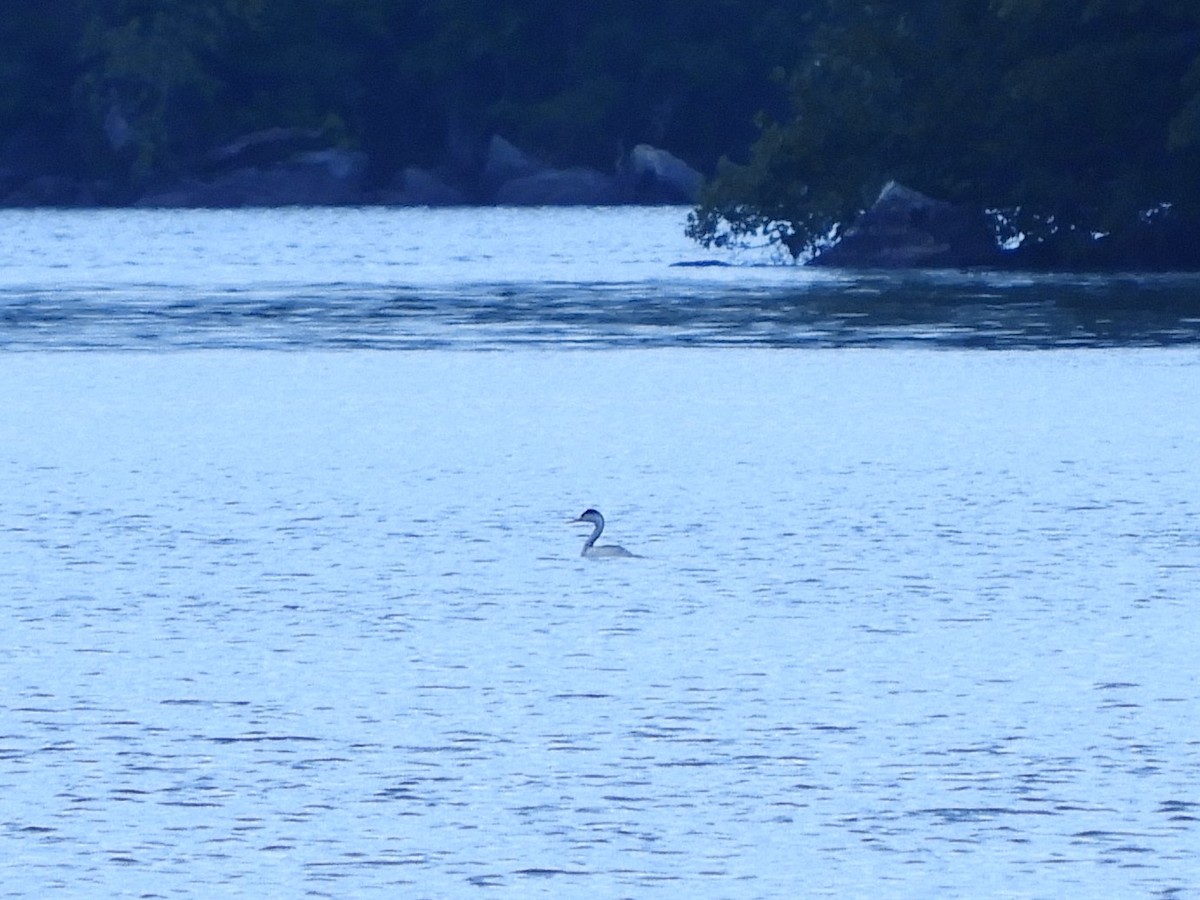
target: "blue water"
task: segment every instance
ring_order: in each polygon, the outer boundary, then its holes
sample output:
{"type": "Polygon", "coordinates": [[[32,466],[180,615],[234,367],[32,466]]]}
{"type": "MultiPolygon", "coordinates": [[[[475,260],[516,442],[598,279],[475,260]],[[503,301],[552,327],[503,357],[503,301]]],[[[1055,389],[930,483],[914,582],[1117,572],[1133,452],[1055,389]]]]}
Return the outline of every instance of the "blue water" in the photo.
{"type": "Polygon", "coordinates": [[[1200,594],[1199,353],[1193,279],[810,273],[743,256],[724,268],[671,265],[708,259],[681,236],[683,210],[12,212],[0,215],[0,497],[0,896],[982,897],[1198,896],[1200,885],[1200,705],[1194,604],[1200,594]],[[609,539],[645,557],[594,563],[578,556],[587,529],[565,523],[590,505],[606,513],[609,539]]]}
{"type": "Polygon", "coordinates": [[[1161,346],[1196,343],[1200,336],[1200,276],[1031,276],[1009,273],[838,274],[781,265],[768,251],[736,258],[704,253],[682,235],[683,209],[587,210],[409,210],[71,211],[0,211],[0,347],[8,349],[328,348],[431,349],[457,348],[754,346],[761,347],[918,346],[1008,348],[1161,346]]]}

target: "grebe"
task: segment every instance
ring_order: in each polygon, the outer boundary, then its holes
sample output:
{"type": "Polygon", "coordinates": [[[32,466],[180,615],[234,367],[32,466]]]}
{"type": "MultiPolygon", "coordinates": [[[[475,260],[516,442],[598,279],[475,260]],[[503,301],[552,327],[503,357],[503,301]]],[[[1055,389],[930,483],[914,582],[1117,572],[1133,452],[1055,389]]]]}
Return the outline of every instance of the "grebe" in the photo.
{"type": "Polygon", "coordinates": [[[581,556],[589,558],[633,558],[638,556],[618,545],[608,545],[594,546],[604,528],[606,522],[600,512],[590,507],[570,523],[589,523],[594,526],[594,530],[583,546],[581,556]]]}

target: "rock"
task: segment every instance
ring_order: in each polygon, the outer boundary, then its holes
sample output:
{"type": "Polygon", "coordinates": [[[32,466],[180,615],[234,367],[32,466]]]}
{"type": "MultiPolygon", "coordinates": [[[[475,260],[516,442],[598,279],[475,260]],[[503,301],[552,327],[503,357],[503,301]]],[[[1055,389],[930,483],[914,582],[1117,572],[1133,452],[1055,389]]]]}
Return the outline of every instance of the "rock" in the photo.
{"type": "Polygon", "coordinates": [[[892,181],[886,185],[873,205],[848,228],[838,242],[811,261],[811,265],[851,268],[949,268],[994,264],[1001,260],[1001,253],[983,215],[943,201],[939,201],[892,181]]]}
{"type": "Polygon", "coordinates": [[[484,181],[493,185],[498,185],[517,178],[526,177],[548,171],[548,166],[499,135],[493,135],[489,143],[482,173],[484,181]]]}
{"type": "Polygon", "coordinates": [[[298,154],[328,148],[329,140],[321,130],[296,127],[272,127],[243,135],[209,152],[204,159],[205,167],[211,170],[223,169],[228,170],[243,168],[267,166],[287,161],[298,154]]]}
{"type": "Polygon", "coordinates": [[[639,202],[692,204],[697,201],[703,181],[701,173],[667,151],[645,144],[637,144],[630,153],[629,168],[634,180],[635,195],[639,202]]]}
{"type": "Polygon", "coordinates": [[[530,175],[512,179],[501,184],[495,193],[494,202],[501,205],[524,206],[553,205],[558,206],[585,205],[614,205],[627,202],[629,198],[615,179],[593,169],[579,167],[566,169],[550,169],[530,175]]]}
{"type": "Polygon", "coordinates": [[[447,121],[443,148],[444,156],[443,161],[449,170],[461,175],[478,174],[484,154],[484,137],[477,126],[472,123],[460,112],[450,112],[447,121]]]}
{"type": "Polygon", "coordinates": [[[72,155],[67,141],[52,131],[30,126],[0,133],[0,206],[15,207],[85,207],[107,201],[112,190],[102,182],[93,182],[80,174],[72,164],[72,155]]]}
{"type": "Polygon", "coordinates": [[[353,151],[326,149],[301,153],[283,162],[265,167],[242,167],[208,179],[190,178],[140,198],[135,205],[145,207],[213,207],[337,205],[354,205],[364,202],[365,154],[353,151]]]}
{"type": "Polygon", "coordinates": [[[416,167],[407,167],[398,174],[390,187],[377,194],[377,202],[387,205],[406,206],[444,206],[462,205],[468,202],[463,192],[447,184],[431,171],[416,167]]]}
{"type": "Polygon", "coordinates": [[[0,202],[0,206],[11,207],[87,207],[97,205],[99,201],[93,186],[87,182],[61,175],[45,174],[22,181],[7,191],[0,202]]]}

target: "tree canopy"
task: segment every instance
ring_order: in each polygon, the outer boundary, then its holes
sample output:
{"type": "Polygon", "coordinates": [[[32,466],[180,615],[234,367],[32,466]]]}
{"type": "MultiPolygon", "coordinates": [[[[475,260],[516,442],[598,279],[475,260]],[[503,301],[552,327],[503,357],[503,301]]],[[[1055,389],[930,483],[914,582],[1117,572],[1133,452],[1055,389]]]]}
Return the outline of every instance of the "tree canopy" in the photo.
{"type": "Polygon", "coordinates": [[[824,0],[797,66],[777,74],[790,96],[790,115],[761,123],[761,132],[745,163],[723,162],[692,219],[690,233],[705,244],[765,233],[798,254],[814,251],[838,236],[887,181],[895,179],[925,194],[993,213],[999,239],[1021,238],[1026,257],[1056,266],[1102,259],[1114,248],[1154,238],[1181,242],[1164,253],[1200,260],[1200,253],[1181,244],[1194,244],[1200,219],[1200,7],[1192,0],[888,0],[870,3],[824,0]]]}
{"type": "Polygon", "coordinates": [[[0,0],[0,167],[14,143],[54,145],[63,165],[97,176],[146,177],[187,165],[196,155],[241,134],[270,127],[324,128],[345,146],[365,150],[380,169],[440,162],[458,138],[500,133],[554,164],[611,166],[620,153],[643,141],[667,148],[709,172],[721,154],[747,147],[754,137],[753,114],[780,93],[769,77],[771,67],[789,59],[797,30],[784,0],[602,0],[584,5],[542,0],[40,0],[0,0]]]}
{"type": "Polygon", "coordinates": [[[704,244],[736,241],[764,233],[801,255],[836,237],[891,179],[930,196],[992,214],[999,239],[1021,238],[1026,258],[1056,266],[1091,260],[1117,248],[1150,245],[1200,268],[1200,5],[1194,0],[669,0],[599,0],[586,4],[523,0],[0,0],[0,196],[20,178],[51,173],[128,185],[192,170],[222,143],[265,128],[304,128],[336,146],[365,151],[372,178],[381,183],[404,166],[454,165],[498,133],[553,165],[609,168],[638,142],[664,147],[703,171],[714,173],[688,230],[704,244]]]}

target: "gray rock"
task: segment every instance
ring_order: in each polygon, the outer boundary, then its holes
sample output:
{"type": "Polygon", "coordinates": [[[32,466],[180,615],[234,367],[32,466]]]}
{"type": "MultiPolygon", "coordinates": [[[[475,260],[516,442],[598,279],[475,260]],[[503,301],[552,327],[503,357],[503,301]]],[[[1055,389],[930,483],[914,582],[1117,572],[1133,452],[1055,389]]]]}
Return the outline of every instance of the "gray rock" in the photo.
{"type": "Polygon", "coordinates": [[[983,215],[943,201],[933,199],[893,181],[886,185],[873,205],[848,228],[839,241],[812,260],[811,265],[850,268],[951,268],[993,264],[1000,261],[1001,253],[983,215]]]}
{"type": "Polygon", "coordinates": [[[242,167],[206,180],[191,178],[143,196],[135,205],[144,207],[212,207],[338,205],[352,205],[364,202],[363,182],[366,165],[366,155],[353,151],[326,149],[298,154],[285,162],[263,167],[242,167]]]}
{"type": "Polygon", "coordinates": [[[468,202],[463,192],[447,184],[431,171],[416,167],[406,167],[394,180],[392,185],[378,194],[377,201],[386,205],[407,206],[445,206],[462,205],[468,202]]]}
{"type": "Polygon", "coordinates": [[[6,207],[86,207],[96,205],[98,198],[91,184],[65,176],[46,174],[23,181],[11,189],[6,190],[0,205],[6,207]]]}
{"type": "Polygon", "coordinates": [[[494,201],[499,205],[528,206],[614,205],[627,202],[628,196],[616,179],[592,169],[579,167],[566,169],[551,169],[527,176],[512,179],[501,184],[495,193],[494,201]]]}
{"type": "Polygon", "coordinates": [[[539,160],[519,148],[499,135],[493,135],[489,143],[482,173],[484,181],[495,185],[518,178],[530,176],[547,171],[549,167],[539,160]]]}
{"type": "Polygon", "coordinates": [[[55,206],[60,207],[90,206],[108,200],[113,191],[104,182],[94,182],[73,171],[70,150],[61,136],[29,125],[0,133],[0,206],[17,207],[55,206]]]}
{"type": "Polygon", "coordinates": [[[320,130],[296,127],[273,127],[242,135],[216,148],[207,154],[203,162],[210,169],[231,169],[267,166],[284,162],[301,153],[320,150],[328,147],[328,140],[320,130]]]}
{"type": "Polygon", "coordinates": [[[637,144],[630,153],[629,168],[634,178],[637,198],[640,202],[693,204],[697,201],[703,181],[702,174],[669,152],[646,144],[637,144]]]}

